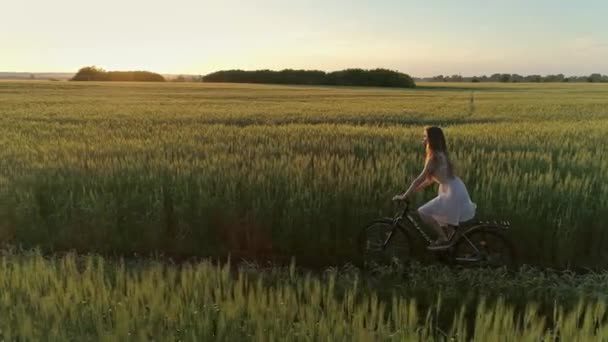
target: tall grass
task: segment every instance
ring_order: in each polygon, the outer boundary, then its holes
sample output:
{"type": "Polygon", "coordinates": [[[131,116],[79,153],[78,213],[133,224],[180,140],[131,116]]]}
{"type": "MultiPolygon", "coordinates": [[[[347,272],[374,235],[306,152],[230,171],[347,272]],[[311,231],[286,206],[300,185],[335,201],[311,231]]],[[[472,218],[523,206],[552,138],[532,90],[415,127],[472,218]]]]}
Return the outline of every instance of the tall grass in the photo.
{"type": "MultiPolygon", "coordinates": [[[[482,299],[471,307],[462,302],[449,306],[442,296],[453,297],[436,293],[430,306],[421,306],[412,296],[414,288],[429,288],[424,284],[409,283],[409,291],[387,283],[370,285],[353,270],[328,271],[322,274],[301,273],[296,267],[260,269],[244,266],[238,268],[204,262],[176,265],[150,261],[106,260],[98,256],[75,257],[72,253],[61,257],[45,258],[35,252],[6,254],[0,258],[0,337],[6,340],[143,340],[230,341],[261,340],[302,341],[319,340],[358,341],[381,340],[410,341],[455,340],[459,341],[520,340],[602,340],[608,338],[605,299],[581,299],[573,305],[552,301],[550,312],[543,312],[537,302],[532,301],[519,308],[503,298],[482,299]],[[377,291],[382,286],[390,287],[385,295],[377,291]]],[[[471,280],[471,284],[485,285],[483,271],[479,280],[471,280]]],[[[467,297],[467,292],[462,292],[461,298],[467,297]]]]}
{"type": "MultiPolygon", "coordinates": [[[[605,157],[608,105],[608,87],[601,85],[475,85],[475,112],[470,112],[470,88],[426,88],[415,90],[384,90],[232,85],[70,84],[35,82],[1,82],[0,103],[0,238],[5,242],[46,249],[125,254],[162,252],[169,254],[215,256],[227,255],[287,260],[294,255],[301,263],[330,264],[355,260],[354,238],[363,224],[376,216],[392,214],[391,196],[403,190],[422,165],[421,135],[424,124],[443,125],[458,170],[478,207],[478,218],[512,220],[511,234],[525,263],[564,266],[604,266],[608,260],[606,222],[608,215],[608,161],[605,157]]],[[[419,204],[433,197],[433,189],[416,198],[419,204]]]]}

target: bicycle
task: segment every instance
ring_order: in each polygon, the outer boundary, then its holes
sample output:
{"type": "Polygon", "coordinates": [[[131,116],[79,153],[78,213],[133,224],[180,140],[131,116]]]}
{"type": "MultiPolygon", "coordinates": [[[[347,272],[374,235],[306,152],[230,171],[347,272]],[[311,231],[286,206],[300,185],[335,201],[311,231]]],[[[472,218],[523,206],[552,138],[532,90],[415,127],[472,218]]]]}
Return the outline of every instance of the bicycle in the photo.
{"type": "MultiPolygon", "coordinates": [[[[449,238],[448,249],[428,252],[437,253],[444,259],[453,264],[464,266],[512,267],[516,265],[516,252],[510,240],[505,236],[504,232],[510,229],[510,223],[506,221],[485,221],[472,220],[462,223],[458,226],[451,226],[455,231],[449,238]]],[[[418,223],[413,219],[409,201],[406,200],[404,209],[399,211],[393,218],[385,217],[374,220],[363,229],[358,238],[359,247],[366,264],[387,264],[392,262],[396,259],[403,263],[411,261],[413,245],[410,231],[416,232],[430,245],[433,240],[428,236],[418,223]]]]}

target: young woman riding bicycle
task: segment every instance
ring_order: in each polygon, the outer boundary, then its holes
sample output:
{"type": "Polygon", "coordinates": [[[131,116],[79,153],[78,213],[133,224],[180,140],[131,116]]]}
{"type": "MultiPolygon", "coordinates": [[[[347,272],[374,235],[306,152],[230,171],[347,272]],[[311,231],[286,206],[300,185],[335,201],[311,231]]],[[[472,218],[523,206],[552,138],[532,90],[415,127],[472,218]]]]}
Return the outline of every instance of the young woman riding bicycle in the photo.
{"type": "Polygon", "coordinates": [[[419,191],[433,183],[439,183],[438,196],[419,208],[418,212],[422,220],[436,231],[438,237],[436,241],[429,246],[429,250],[439,250],[449,248],[450,244],[444,228],[449,230],[463,222],[470,220],[475,216],[476,204],[472,202],[465,186],[461,179],[455,175],[453,165],[449,157],[443,131],[438,127],[425,127],[423,142],[426,152],[425,164],[423,170],[404,193],[394,196],[392,200],[404,200],[410,197],[414,192],[419,191]]]}

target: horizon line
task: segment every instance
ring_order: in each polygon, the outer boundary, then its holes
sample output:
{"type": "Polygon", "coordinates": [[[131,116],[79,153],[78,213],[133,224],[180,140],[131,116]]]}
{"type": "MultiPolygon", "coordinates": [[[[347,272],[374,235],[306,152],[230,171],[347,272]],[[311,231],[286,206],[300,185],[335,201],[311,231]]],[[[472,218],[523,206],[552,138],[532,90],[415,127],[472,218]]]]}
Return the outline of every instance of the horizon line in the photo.
{"type": "MultiPolygon", "coordinates": [[[[232,70],[255,71],[268,70],[272,71],[293,70],[316,71],[322,71],[328,73],[336,71],[340,71],[350,69],[361,69],[365,70],[384,69],[398,72],[406,74],[413,78],[430,78],[438,76],[448,77],[457,76],[465,78],[472,77],[491,76],[497,74],[503,75],[504,74],[525,76],[538,75],[542,76],[557,75],[562,75],[565,77],[573,77],[588,76],[592,74],[596,74],[605,75],[601,72],[593,72],[589,74],[577,74],[555,73],[549,73],[545,74],[537,73],[529,73],[523,74],[510,72],[495,72],[486,74],[464,75],[457,73],[441,73],[430,76],[415,76],[409,73],[394,69],[381,67],[371,68],[350,67],[329,71],[330,70],[312,69],[297,69],[293,68],[273,69],[264,68],[260,69],[243,69],[239,68],[223,69],[206,73],[167,73],[141,69],[135,70],[105,70],[108,71],[148,71],[162,75],[177,76],[204,76],[215,72],[232,70]]],[[[0,71],[0,74],[76,74],[77,71],[26,71],[0,71]]]]}

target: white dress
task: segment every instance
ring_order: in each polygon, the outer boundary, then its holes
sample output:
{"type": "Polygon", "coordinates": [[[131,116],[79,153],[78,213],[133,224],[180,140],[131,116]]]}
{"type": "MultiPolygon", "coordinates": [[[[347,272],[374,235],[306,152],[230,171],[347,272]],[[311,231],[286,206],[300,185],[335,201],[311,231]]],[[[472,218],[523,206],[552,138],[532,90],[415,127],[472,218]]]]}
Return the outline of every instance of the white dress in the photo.
{"type": "Polygon", "coordinates": [[[447,175],[447,160],[443,154],[438,154],[439,167],[435,171],[433,177],[436,182],[439,183],[438,196],[433,199],[422,206],[417,210],[422,214],[433,217],[440,225],[448,225],[458,226],[460,222],[468,221],[475,216],[476,208],[476,204],[472,202],[465,186],[461,179],[455,175],[450,179],[447,175]]]}

